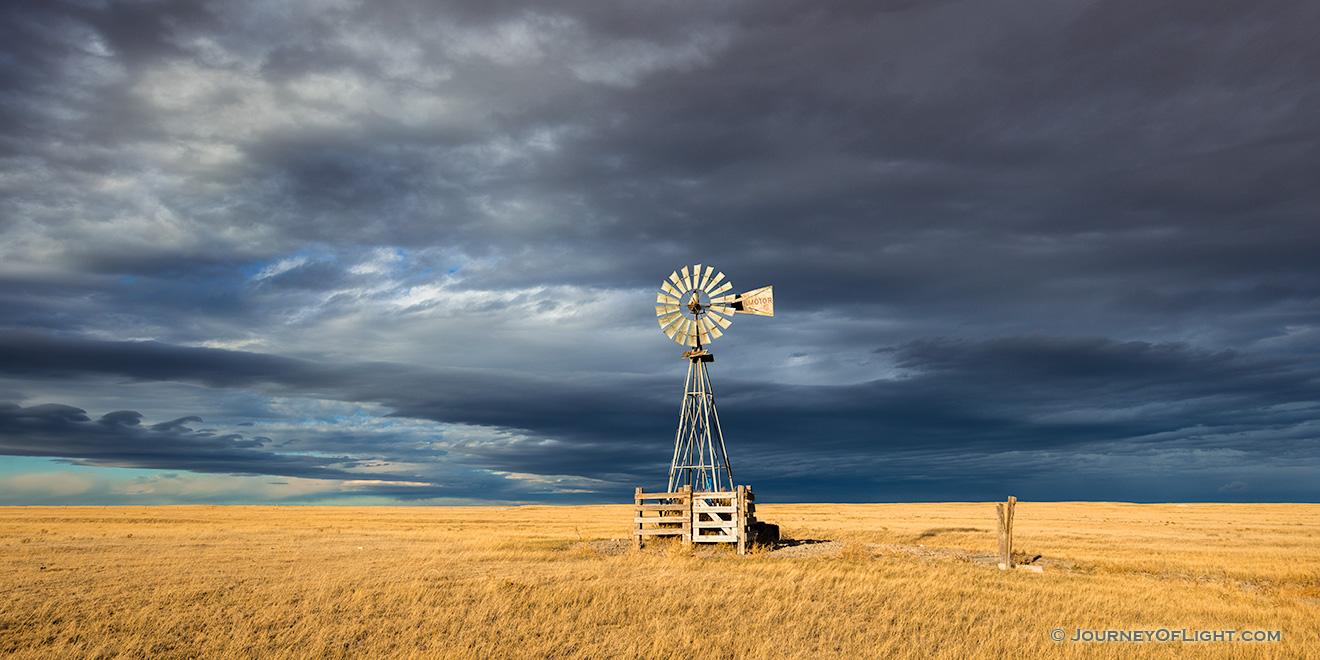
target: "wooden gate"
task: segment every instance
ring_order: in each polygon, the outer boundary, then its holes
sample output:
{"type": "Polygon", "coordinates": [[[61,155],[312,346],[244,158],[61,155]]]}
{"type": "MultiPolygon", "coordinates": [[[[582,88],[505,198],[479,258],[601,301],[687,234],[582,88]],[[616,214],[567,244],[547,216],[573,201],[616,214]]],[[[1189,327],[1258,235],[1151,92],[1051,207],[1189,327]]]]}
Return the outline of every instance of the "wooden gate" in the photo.
{"type": "Polygon", "coordinates": [[[749,540],[749,531],[755,523],[755,499],[752,490],[746,486],[739,486],[733,491],[713,491],[693,492],[686,485],[681,491],[670,493],[644,493],[640,487],[635,490],[634,548],[641,548],[643,536],[680,536],[685,544],[700,543],[738,543],[738,554],[744,554],[749,540]]]}

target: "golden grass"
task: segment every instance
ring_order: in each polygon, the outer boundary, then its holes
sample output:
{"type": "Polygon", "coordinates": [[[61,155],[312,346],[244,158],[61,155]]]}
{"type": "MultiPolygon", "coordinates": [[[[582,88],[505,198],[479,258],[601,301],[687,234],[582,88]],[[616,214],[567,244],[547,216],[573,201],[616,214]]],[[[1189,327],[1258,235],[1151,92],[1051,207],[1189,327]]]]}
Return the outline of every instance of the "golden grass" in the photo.
{"type": "Polygon", "coordinates": [[[811,658],[815,657],[1010,658],[1320,657],[1320,505],[1023,503],[1016,508],[1015,545],[1026,556],[1042,555],[1045,574],[1008,571],[954,557],[892,551],[898,546],[995,551],[994,512],[992,504],[760,505],[758,514],[795,538],[842,541],[838,550],[800,558],[776,552],[690,552],[673,543],[616,555],[580,541],[629,538],[630,506],[473,508],[193,507],[0,508],[0,656],[18,658],[407,658],[588,657],[811,658]],[[1279,642],[1053,642],[1049,632],[1088,629],[1280,630],[1279,642]]]}

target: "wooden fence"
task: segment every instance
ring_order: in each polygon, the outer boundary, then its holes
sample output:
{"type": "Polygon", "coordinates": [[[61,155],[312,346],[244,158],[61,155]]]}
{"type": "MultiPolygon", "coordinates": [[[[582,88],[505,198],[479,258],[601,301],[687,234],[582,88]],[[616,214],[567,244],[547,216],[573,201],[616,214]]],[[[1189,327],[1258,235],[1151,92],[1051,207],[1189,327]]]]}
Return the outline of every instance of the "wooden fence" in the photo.
{"type": "Polygon", "coordinates": [[[752,490],[745,486],[737,486],[735,491],[694,492],[686,485],[681,491],[664,493],[644,493],[640,487],[635,490],[634,548],[640,548],[645,536],[680,536],[684,544],[701,543],[738,543],[738,554],[744,554],[749,540],[749,531],[755,523],[755,499],[752,490]]]}

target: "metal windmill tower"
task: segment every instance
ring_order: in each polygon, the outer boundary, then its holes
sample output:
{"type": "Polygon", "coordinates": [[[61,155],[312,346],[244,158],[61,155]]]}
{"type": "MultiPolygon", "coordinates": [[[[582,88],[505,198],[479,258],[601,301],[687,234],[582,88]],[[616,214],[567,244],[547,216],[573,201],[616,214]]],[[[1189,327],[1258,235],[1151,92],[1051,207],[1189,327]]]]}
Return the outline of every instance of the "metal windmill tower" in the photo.
{"type": "Polygon", "coordinates": [[[697,265],[674,272],[661,286],[655,305],[659,323],[665,334],[677,343],[690,347],[683,355],[689,362],[668,485],[668,492],[675,492],[687,485],[694,491],[731,491],[734,487],[733,476],[724,443],[706,366],[715,357],[703,347],[722,335],[736,313],[773,316],[772,287],[768,286],[741,294],[727,294],[733,288],[722,272],[716,273],[714,267],[697,265]]]}

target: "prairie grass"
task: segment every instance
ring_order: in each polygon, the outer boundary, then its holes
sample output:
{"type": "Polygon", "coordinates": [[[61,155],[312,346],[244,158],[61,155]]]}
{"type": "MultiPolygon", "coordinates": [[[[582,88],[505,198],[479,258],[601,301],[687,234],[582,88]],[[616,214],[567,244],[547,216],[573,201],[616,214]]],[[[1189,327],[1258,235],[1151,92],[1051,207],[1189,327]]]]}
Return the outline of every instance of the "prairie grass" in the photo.
{"type": "Polygon", "coordinates": [[[1014,544],[1020,555],[1046,567],[1044,574],[1009,571],[944,555],[885,551],[909,546],[992,553],[997,547],[993,504],[758,505],[758,517],[779,524],[790,538],[837,541],[839,550],[801,557],[762,550],[740,557],[725,547],[695,552],[675,543],[655,542],[642,552],[612,552],[594,540],[629,540],[631,506],[434,508],[225,507],[0,508],[0,656],[16,658],[627,658],[631,657],[786,658],[878,657],[895,658],[1245,658],[1320,657],[1320,505],[1021,503],[1017,507],[1014,544]],[[1071,638],[1076,630],[1279,630],[1283,639],[1273,642],[1054,642],[1049,633],[1057,627],[1071,638]]]}

